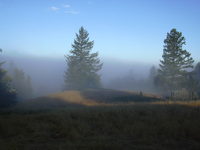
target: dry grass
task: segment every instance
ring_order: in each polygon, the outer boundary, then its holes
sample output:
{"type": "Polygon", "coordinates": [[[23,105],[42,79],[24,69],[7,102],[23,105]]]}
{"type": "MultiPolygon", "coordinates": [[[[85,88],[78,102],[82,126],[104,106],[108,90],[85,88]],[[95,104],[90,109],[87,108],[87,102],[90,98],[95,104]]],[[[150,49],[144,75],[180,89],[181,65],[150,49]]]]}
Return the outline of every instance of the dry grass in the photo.
{"type": "Polygon", "coordinates": [[[198,101],[180,103],[182,102],[169,102],[135,103],[131,102],[124,105],[120,103],[112,104],[113,100],[116,100],[116,97],[130,96],[134,93],[122,91],[120,92],[106,90],[102,98],[98,95],[103,93],[103,91],[98,91],[89,90],[81,92],[73,91],[66,93],[58,93],[34,100],[41,101],[43,110],[39,110],[33,100],[20,105],[11,111],[2,111],[0,114],[0,150],[53,150],[57,149],[60,150],[70,149],[97,150],[107,149],[112,150],[121,150],[138,149],[142,150],[155,149],[164,150],[173,149],[171,150],[183,149],[187,150],[200,149],[200,102],[198,101]],[[22,109],[22,106],[35,107],[38,109],[34,111],[26,111],[22,109]],[[58,103],[56,107],[54,107],[56,99],[56,97],[59,97],[58,103]],[[57,108],[46,111],[44,108],[57,108]],[[107,98],[108,103],[105,102],[104,98],[107,98]],[[59,105],[62,109],[58,109],[59,105]],[[118,94],[117,96],[113,94],[118,94]]]}
{"type": "Polygon", "coordinates": [[[148,102],[151,102],[151,100],[160,100],[160,98],[161,97],[150,94],[145,94],[141,97],[139,92],[126,91],[108,90],[85,90],[81,91],[68,91],[51,94],[41,97],[29,100],[21,103],[16,106],[16,107],[12,108],[12,110],[40,110],[53,109],[57,109],[69,107],[92,106],[116,105],[124,103],[132,103],[140,101],[140,102],[144,101],[149,100],[148,102]]]}
{"type": "Polygon", "coordinates": [[[160,101],[150,103],[155,105],[157,105],[155,104],[164,105],[181,105],[192,106],[196,106],[194,107],[200,106],[200,100],[197,100],[193,101],[170,101],[162,102],[164,101],[158,102],[160,101]]]}

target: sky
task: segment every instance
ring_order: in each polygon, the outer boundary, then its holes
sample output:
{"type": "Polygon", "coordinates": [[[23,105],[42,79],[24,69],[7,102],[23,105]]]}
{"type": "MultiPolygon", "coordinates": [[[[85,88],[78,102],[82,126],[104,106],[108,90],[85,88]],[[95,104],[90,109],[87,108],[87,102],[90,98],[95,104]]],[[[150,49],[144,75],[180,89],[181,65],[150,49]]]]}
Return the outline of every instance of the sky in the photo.
{"type": "Polygon", "coordinates": [[[93,52],[99,51],[99,57],[108,61],[117,61],[134,63],[151,63],[157,65],[162,57],[164,40],[167,34],[174,27],[186,37],[186,44],[183,48],[190,52],[196,63],[200,61],[200,47],[199,43],[200,39],[200,0],[108,0],[47,0],[0,0],[0,47],[3,51],[3,55],[26,56],[45,58],[49,58],[64,59],[64,55],[68,54],[75,37],[75,33],[77,33],[82,25],[89,33],[90,40],[94,42],[93,52]]]}
{"type": "MultiPolygon", "coordinates": [[[[33,69],[42,68],[39,73],[43,75],[43,81],[46,79],[45,72],[53,75],[48,78],[55,78],[55,73],[60,69],[59,77],[60,79],[58,86],[63,82],[63,73],[66,68],[66,64],[64,55],[70,54],[71,47],[81,26],[88,31],[89,35],[90,41],[94,41],[94,46],[91,53],[98,51],[100,60],[104,63],[102,70],[102,79],[104,83],[117,76],[128,73],[131,68],[136,71],[133,73],[140,77],[142,77],[138,72],[145,72],[147,78],[148,72],[152,65],[159,66],[159,60],[162,60],[164,40],[171,29],[176,28],[186,39],[186,44],[182,47],[189,52],[197,64],[200,60],[200,0],[47,0],[0,0],[0,47],[3,51],[0,56],[0,60],[6,58],[19,60],[17,66],[23,66],[19,69],[25,69],[25,72],[29,74],[33,73],[33,69]],[[52,65],[47,67],[47,64],[52,65]],[[29,63],[30,59],[32,64],[29,63]]],[[[31,80],[39,82],[38,78],[33,75],[31,80]]]]}

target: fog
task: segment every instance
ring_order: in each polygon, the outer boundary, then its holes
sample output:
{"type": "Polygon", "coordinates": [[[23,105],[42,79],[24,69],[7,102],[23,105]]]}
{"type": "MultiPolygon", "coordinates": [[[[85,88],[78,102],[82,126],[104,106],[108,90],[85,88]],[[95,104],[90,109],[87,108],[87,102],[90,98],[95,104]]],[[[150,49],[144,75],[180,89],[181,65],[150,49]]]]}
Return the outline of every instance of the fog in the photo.
{"type": "MultiPolygon", "coordinates": [[[[4,70],[9,70],[9,65],[12,60],[14,63],[14,67],[18,68],[20,71],[21,69],[24,71],[25,75],[30,75],[33,89],[33,97],[36,97],[52,93],[61,91],[62,84],[64,83],[64,71],[66,71],[67,65],[64,54],[62,58],[52,58],[24,56],[13,56],[3,55],[3,52],[1,56],[1,61],[6,61],[6,62],[3,66],[4,70]]],[[[147,64],[140,62],[131,62],[114,59],[99,58],[103,64],[102,68],[99,72],[100,75],[101,73],[101,81],[102,83],[104,88],[110,88],[109,83],[110,85],[110,81],[116,78],[121,78],[126,76],[129,72],[131,69],[135,80],[146,80],[148,77],[149,72],[151,67],[156,64],[151,63],[147,64]]],[[[120,89],[117,87],[112,87],[112,89],[120,89]]],[[[137,90],[141,89],[139,86],[137,90]]]]}

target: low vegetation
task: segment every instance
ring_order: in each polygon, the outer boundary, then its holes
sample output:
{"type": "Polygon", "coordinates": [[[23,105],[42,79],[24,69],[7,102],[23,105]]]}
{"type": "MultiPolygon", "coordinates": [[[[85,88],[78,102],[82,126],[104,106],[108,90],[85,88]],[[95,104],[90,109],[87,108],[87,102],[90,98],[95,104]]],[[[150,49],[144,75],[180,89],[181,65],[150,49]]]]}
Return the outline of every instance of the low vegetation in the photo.
{"type": "Polygon", "coordinates": [[[84,91],[71,91],[53,94],[24,102],[11,109],[2,111],[0,113],[0,145],[1,149],[12,150],[53,150],[58,149],[62,150],[67,149],[100,150],[105,149],[114,150],[143,149],[160,149],[164,150],[171,149],[200,149],[200,101],[180,102],[165,101],[161,97],[143,93],[142,95],[138,92],[119,91],[107,90],[100,91],[92,90],[86,90],[84,91]],[[139,103],[131,101],[125,103],[117,101],[120,98],[134,97],[134,94],[137,99],[140,95],[144,100],[147,96],[155,99],[151,102],[147,102],[139,103]]]}
{"type": "Polygon", "coordinates": [[[12,108],[11,110],[34,110],[55,109],[66,108],[85,106],[102,106],[109,105],[128,104],[132,104],[136,102],[147,102],[164,101],[164,100],[161,96],[150,94],[145,94],[145,92],[142,96],[140,92],[125,91],[111,90],[96,90],[88,89],[90,90],[74,91],[68,91],[51,94],[41,97],[33,99],[28,100],[18,104],[18,105],[12,108]]]}

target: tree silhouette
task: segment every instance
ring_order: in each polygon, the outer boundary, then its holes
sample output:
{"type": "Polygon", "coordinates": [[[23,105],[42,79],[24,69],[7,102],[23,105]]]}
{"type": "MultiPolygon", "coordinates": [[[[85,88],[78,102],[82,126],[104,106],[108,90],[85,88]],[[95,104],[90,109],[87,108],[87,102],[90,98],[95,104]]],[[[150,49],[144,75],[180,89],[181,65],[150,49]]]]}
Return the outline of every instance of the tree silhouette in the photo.
{"type": "Polygon", "coordinates": [[[181,88],[185,88],[186,84],[191,73],[186,70],[194,67],[193,64],[194,61],[190,53],[185,50],[182,49],[182,46],[186,44],[184,35],[182,37],[182,33],[177,31],[176,29],[172,29],[167,35],[166,39],[164,41],[164,45],[163,54],[162,56],[163,60],[160,60],[160,64],[159,65],[158,74],[156,77],[154,83],[155,81],[156,86],[164,90],[169,92],[170,90],[174,91],[175,90],[180,90],[181,88]]]}
{"type": "Polygon", "coordinates": [[[17,90],[18,94],[17,95],[17,100],[20,101],[26,100],[32,97],[33,90],[32,89],[31,79],[29,75],[28,74],[26,78],[25,75],[25,74],[23,70],[18,70],[20,69],[16,68],[15,67],[13,75],[13,79],[12,84],[14,89],[17,90]]]}
{"type": "Polygon", "coordinates": [[[74,44],[72,44],[72,50],[70,50],[71,55],[65,55],[67,64],[68,65],[67,70],[66,72],[65,70],[63,90],[80,90],[88,88],[101,88],[102,86],[101,82],[100,77],[97,73],[102,67],[103,64],[100,64],[100,61],[98,57],[98,52],[94,53],[90,53],[93,47],[94,43],[94,41],[89,41],[89,37],[88,36],[89,34],[82,26],[79,30],[79,34],[76,34],[76,39],[74,39],[74,44]]]}
{"type": "MultiPolygon", "coordinates": [[[[1,66],[6,62],[0,62],[0,108],[8,107],[14,105],[16,102],[16,96],[17,92],[14,90],[12,88],[11,84],[12,78],[8,75],[7,74],[8,71],[4,70],[1,66]]],[[[2,52],[2,49],[0,49],[0,52],[2,52]]]]}

